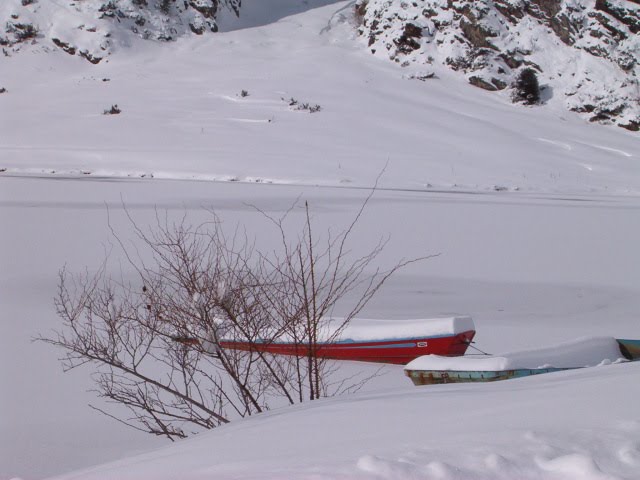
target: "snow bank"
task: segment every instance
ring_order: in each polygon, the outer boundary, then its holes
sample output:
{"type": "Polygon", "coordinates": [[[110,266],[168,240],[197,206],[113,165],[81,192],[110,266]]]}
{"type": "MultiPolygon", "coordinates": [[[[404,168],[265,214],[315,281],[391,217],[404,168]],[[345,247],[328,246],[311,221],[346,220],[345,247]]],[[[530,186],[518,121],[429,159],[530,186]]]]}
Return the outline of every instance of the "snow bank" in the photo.
{"type": "Polygon", "coordinates": [[[640,363],[619,365],[530,377],[519,382],[501,382],[473,385],[465,384],[386,390],[309,403],[241,420],[160,449],[93,468],[55,477],[59,480],[202,480],[206,479],[247,480],[303,479],[418,480],[637,480],[640,463],[640,425],[637,412],[640,383],[635,380],[640,372],[640,363]]]}
{"type": "MultiPolygon", "coordinates": [[[[345,343],[369,341],[381,341],[403,339],[416,339],[451,336],[476,329],[471,316],[454,316],[450,317],[393,320],[387,319],[374,319],[354,318],[343,328],[345,318],[335,317],[322,319],[317,338],[319,342],[332,342],[345,343]]],[[[294,337],[286,333],[280,335],[272,331],[261,340],[287,343],[296,341],[294,337]]],[[[205,350],[215,353],[216,349],[213,343],[205,341],[204,346],[205,350]]],[[[225,321],[221,319],[217,321],[220,330],[225,331],[225,321]]],[[[225,340],[233,341],[233,337],[226,337],[222,334],[225,340]]]]}
{"type": "Polygon", "coordinates": [[[519,369],[552,368],[579,368],[617,361],[623,357],[620,351],[617,341],[612,337],[587,337],[545,348],[506,353],[502,355],[478,358],[469,356],[465,357],[446,357],[435,355],[425,355],[414,360],[405,366],[405,370],[441,370],[478,371],[501,371],[519,369]]]}
{"type": "MultiPolygon", "coordinates": [[[[451,317],[393,320],[354,318],[340,334],[337,340],[342,342],[371,340],[378,341],[389,339],[437,337],[453,335],[476,329],[471,316],[455,316],[451,317]]],[[[330,338],[340,326],[343,320],[335,317],[329,325],[325,334],[325,338],[330,338]]]]}

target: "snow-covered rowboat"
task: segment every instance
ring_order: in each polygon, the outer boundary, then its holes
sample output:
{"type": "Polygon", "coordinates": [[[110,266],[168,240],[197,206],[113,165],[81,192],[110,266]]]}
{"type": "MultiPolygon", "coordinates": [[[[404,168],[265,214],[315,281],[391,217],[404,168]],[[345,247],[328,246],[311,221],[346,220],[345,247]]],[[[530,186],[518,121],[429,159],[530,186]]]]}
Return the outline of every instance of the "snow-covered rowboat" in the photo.
{"type": "Polygon", "coordinates": [[[417,385],[497,381],[528,376],[619,362],[640,360],[640,340],[618,339],[611,337],[595,337],[582,339],[547,348],[510,353],[498,356],[446,358],[435,355],[419,357],[405,366],[405,374],[417,385]]]}
{"type": "MultiPolygon", "coordinates": [[[[341,319],[336,319],[328,323],[320,334],[320,338],[312,350],[313,355],[322,358],[400,364],[405,364],[418,357],[430,354],[442,356],[459,356],[465,353],[475,334],[475,327],[471,318],[466,315],[446,318],[399,320],[354,319],[336,335],[332,326],[342,325],[341,319]]],[[[262,351],[274,354],[304,356],[309,355],[310,347],[303,343],[297,343],[285,338],[274,341],[257,341],[251,342],[224,340],[220,342],[221,346],[228,349],[262,351]]]]}

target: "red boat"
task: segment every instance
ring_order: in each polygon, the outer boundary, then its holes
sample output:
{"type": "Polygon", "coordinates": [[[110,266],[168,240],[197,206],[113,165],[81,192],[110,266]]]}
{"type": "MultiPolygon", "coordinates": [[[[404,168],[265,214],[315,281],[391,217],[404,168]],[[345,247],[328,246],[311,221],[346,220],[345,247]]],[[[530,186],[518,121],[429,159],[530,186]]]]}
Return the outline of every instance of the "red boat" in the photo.
{"type": "MultiPolygon", "coordinates": [[[[475,334],[475,328],[472,320],[469,316],[444,318],[407,320],[381,320],[353,319],[334,341],[319,341],[312,352],[314,356],[331,359],[363,361],[396,364],[405,364],[422,355],[459,356],[464,354],[475,334]]],[[[305,356],[309,354],[309,345],[284,341],[260,342],[243,342],[223,340],[221,346],[228,349],[261,351],[275,354],[305,356]]],[[[325,337],[332,336],[325,333],[325,337]]]]}

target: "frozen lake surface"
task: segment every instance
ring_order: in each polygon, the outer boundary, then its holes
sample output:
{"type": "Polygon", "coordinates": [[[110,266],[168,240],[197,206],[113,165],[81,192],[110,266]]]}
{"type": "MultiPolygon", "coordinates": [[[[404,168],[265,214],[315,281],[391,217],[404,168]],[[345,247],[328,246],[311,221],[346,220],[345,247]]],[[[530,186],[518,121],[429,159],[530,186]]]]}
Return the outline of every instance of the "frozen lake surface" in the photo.
{"type": "MultiPolygon", "coordinates": [[[[380,260],[387,266],[402,258],[438,253],[438,257],[409,267],[391,281],[362,314],[370,318],[413,318],[447,314],[472,314],[477,327],[477,348],[491,352],[540,347],[586,335],[605,335],[631,338],[640,336],[637,314],[640,309],[640,198],[619,196],[566,196],[507,193],[464,194],[460,193],[378,190],[357,227],[351,248],[365,248],[386,235],[391,239],[380,260]]],[[[280,185],[149,180],[69,179],[0,177],[0,312],[4,335],[0,336],[0,410],[0,477],[38,478],[114,459],[166,443],[162,440],[130,430],[89,409],[86,404],[95,400],[90,393],[89,369],[63,374],[54,349],[30,340],[40,332],[50,331],[57,323],[53,305],[58,271],[65,263],[71,271],[96,268],[113,242],[107,218],[124,239],[133,236],[122,205],[140,225],[154,224],[156,211],[178,216],[186,214],[195,222],[208,218],[205,208],[213,208],[228,225],[242,224],[261,246],[269,246],[277,238],[251,204],[277,216],[297,201],[309,200],[317,231],[347,226],[368,192],[360,189],[280,185]]],[[[370,384],[366,389],[414,389],[398,367],[389,367],[389,373],[370,384]]],[[[302,219],[299,207],[293,211],[293,223],[302,219]]]]}

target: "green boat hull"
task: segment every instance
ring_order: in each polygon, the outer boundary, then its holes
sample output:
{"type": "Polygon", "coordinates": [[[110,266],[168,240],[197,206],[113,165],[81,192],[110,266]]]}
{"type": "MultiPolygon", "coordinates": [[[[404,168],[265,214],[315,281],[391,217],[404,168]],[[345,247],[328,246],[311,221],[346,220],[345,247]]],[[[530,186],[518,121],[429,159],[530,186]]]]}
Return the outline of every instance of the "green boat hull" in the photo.
{"type": "Polygon", "coordinates": [[[540,369],[521,369],[497,371],[445,371],[423,370],[405,370],[405,374],[411,379],[416,386],[437,384],[460,383],[487,382],[505,380],[559,371],[568,370],[567,368],[544,368],[540,369]]]}
{"type": "Polygon", "coordinates": [[[622,354],[629,360],[640,360],[640,340],[624,339],[617,339],[622,354]]]}
{"type": "MultiPolygon", "coordinates": [[[[518,378],[580,368],[550,368],[528,369],[520,369],[497,371],[459,371],[449,370],[445,371],[431,370],[405,370],[405,374],[411,379],[416,386],[425,385],[456,383],[490,382],[518,378]]],[[[640,360],[640,340],[622,339],[617,339],[621,353],[625,358],[631,361],[635,361],[640,360]]]]}

